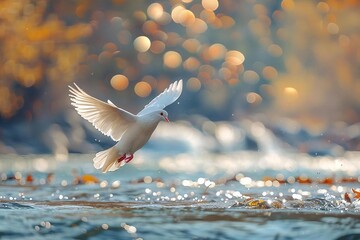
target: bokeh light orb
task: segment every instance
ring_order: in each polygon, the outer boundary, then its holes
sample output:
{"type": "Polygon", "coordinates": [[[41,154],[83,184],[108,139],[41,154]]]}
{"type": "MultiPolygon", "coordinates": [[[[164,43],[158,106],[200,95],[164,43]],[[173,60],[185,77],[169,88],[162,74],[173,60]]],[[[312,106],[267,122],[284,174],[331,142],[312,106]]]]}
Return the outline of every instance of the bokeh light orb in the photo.
{"type": "Polygon", "coordinates": [[[198,39],[193,38],[189,38],[191,39],[187,39],[183,42],[182,47],[187,51],[191,53],[196,53],[200,47],[201,45],[201,44],[198,39]]]}
{"type": "Polygon", "coordinates": [[[202,0],[202,4],[203,8],[209,11],[214,11],[219,7],[219,3],[218,0],[202,0]]]}
{"type": "Polygon", "coordinates": [[[201,88],[201,83],[199,79],[194,77],[193,77],[188,80],[186,85],[188,90],[195,92],[199,91],[201,88]]]}
{"type": "Polygon", "coordinates": [[[254,92],[251,92],[247,94],[246,97],[247,102],[251,104],[257,104],[261,103],[262,99],[262,97],[258,94],[254,92]]]}
{"type": "Polygon", "coordinates": [[[127,77],[123,75],[119,74],[114,76],[113,76],[110,81],[111,86],[115,89],[119,91],[125,90],[128,86],[129,85],[129,81],[127,77]]]}
{"type": "Polygon", "coordinates": [[[288,96],[296,98],[294,97],[298,97],[298,90],[296,88],[292,87],[285,87],[284,89],[284,93],[288,96]]]}
{"type": "Polygon", "coordinates": [[[260,79],[260,77],[255,71],[251,70],[247,70],[246,72],[245,70],[243,77],[244,77],[244,81],[250,84],[254,84],[258,82],[260,79]]]}
{"type": "Polygon", "coordinates": [[[135,85],[134,90],[136,95],[140,97],[146,97],[151,94],[152,89],[151,85],[149,83],[142,81],[140,82],[139,82],[135,85]]]}
{"type": "Polygon", "coordinates": [[[199,18],[195,18],[195,19],[194,23],[188,26],[188,29],[187,29],[190,34],[200,34],[205,32],[208,28],[206,22],[199,18]]]}
{"type": "Polygon", "coordinates": [[[134,41],[134,48],[139,52],[145,52],[149,50],[151,46],[151,42],[149,38],[145,36],[141,36],[137,37],[134,41]]]}
{"type": "Polygon", "coordinates": [[[155,20],[159,20],[163,16],[164,10],[161,4],[157,3],[152,3],[152,5],[151,3],[147,9],[147,15],[151,18],[155,20]]]}
{"type": "Polygon", "coordinates": [[[165,43],[159,40],[156,40],[152,42],[150,49],[150,51],[156,54],[158,54],[162,53],[165,49],[166,46],[165,43]]]}
{"type": "Polygon", "coordinates": [[[338,25],[335,23],[332,22],[328,24],[327,27],[327,31],[331,34],[338,34],[339,30],[340,30],[338,25]]]}
{"type": "Polygon", "coordinates": [[[182,5],[178,5],[174,7],[171,12],[171,18],[172,18],[174,22],[179,23],[181,22],[181,16],[183,11],[187,11],[186,10],[182,5]]]}
{"type": "Polygon", "coordinates": [[[271,44],[267,49],[267,50],[269,53],[271,55],[275,57],[279,57],[283,54],[283,50],[282,49],[279,45],[275,44],[271,44]]]}
{"type": "Polygon", "coordinates": [[[183,65],[184,69],[188,71],[192,71],[194,72],[198,70],[201,64],[199,60],[198,60],[194,57],[190,57],[184,61],[183,65]]]}
{"type": "Polygon", "coordinates": [[[195,21],[195,17],[194,13],[189,10],[185,10],[183,11],[178,15],[180,15],[179,18],[179,22],[184,26],[188,26],[192,25],[195,21]]]}
{"type": "Polygon", "coordinates": [[[163,59],[164,66],[168,68],[176,68],[180,66],[182,62],[182,58],[181,55],[177,52],[173,51],[169,51],[164,54],[163,59]]]}
{"type": "Polygon", "coordinates": [[[278,72],[275,67],[269,66],[265,66],[263,69],[262,73],[264,78],[269,80],[273,80],[277,78],[278,76],[278,72]]]}
{"type": "Polygon", "coordinates": [[[215,43],[209,47],[208,52],[210,60],[217,60],[223,58],[225,55],[227,50],[225,46],[224,45],[219,43],[215,43]]]}
{"type": "Polygon", "coordinates": [[[235,65],[237,66],[242,64],[245,60],[245,56],[240,52],[236,50],[231,50],[226,53],[225,61],[231,65],[235,65]]]}

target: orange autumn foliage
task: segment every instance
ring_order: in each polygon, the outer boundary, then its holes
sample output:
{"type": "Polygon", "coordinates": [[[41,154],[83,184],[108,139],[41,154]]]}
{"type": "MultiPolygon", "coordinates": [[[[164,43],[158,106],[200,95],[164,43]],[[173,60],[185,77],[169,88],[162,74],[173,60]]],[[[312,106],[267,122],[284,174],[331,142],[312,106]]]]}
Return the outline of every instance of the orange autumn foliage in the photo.
{"type": "Polygon", "coordinates": [[[100,181],[95,176],[88,174],[86,174],[81,177],[81,182],[84,184],[90,184],[99,183],[100,181]]]}
{"type": "Polygon", "coordinates": [[[327,178],[329,177],[325,178],[319,181],[320,185],[321,184],[333,185],[335,181],[334,180],[333,178],[327,178]]]}
{"type": "Polygon", "coordinates": [[[353,189],[352,188],[352,192],[355,194],[354,198],[359,199],[360,199],[360,191],[353,189]]]}

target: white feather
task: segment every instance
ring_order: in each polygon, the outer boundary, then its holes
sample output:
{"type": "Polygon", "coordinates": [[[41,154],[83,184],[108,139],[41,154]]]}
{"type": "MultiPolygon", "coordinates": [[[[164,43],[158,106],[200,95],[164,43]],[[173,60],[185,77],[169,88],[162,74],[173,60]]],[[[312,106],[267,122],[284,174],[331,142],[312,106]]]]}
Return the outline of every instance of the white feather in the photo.
{"type": "Polygon", "coordinates": [[[73,105],[78,113],[85,119],[92,123],[96,129],[97,129],[107,136],[111,136],[113,140],[118,141],[124,131],[125,131],[129,124],[136,122],[137,117],[131,113],[116,106],[111,102],[106,103],[91,96],[90,96],[74,83],[75,87],[69,86],[71,95],[69,95],[73,105]]]}
{"type": "Polygon", "coordinates": [[[182,80],[178,80],[180,81],[176,81],[173,83],[166,89],[160,94],[156,97],[148,104],[144,107],[144,109],[140,111],[137,115],[138,116],[142,116],[151,112],[152,112],[163,109],[177,100],[180,96],[182,92],[183,84],[182,80]]]}

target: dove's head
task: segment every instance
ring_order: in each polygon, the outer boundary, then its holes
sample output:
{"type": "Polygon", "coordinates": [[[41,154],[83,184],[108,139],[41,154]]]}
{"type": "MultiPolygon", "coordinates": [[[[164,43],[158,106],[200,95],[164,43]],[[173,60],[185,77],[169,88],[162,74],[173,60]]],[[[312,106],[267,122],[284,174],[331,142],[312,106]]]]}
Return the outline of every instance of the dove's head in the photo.
{"type": "Polygon", "coordinates": [[[170,122],[168,118],[168,113],[164,110],[160,110],[158,113],[159,117],[160,115],[160,120],[163,120],[167,122],[170,122]]]}
{"type": "Polygon", "coordinates": [[[156,124],[160,122],[160,121],[164,121],[169,122],[168,115],[168,113],[164,110],[156,110],[144,115],[143,116],[143,120],[148,122],[151,123],[156,123],[156,124]]]}

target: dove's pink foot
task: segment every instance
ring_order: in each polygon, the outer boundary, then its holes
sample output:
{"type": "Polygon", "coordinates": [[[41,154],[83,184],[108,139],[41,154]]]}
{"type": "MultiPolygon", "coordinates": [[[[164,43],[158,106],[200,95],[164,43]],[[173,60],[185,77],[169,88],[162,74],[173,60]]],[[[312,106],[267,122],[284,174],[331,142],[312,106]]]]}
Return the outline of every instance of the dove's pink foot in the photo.
{"type": "Polygon", "coordinates": [[[117,162],[119,163],[125,159],[126,159],[126,154],[124,154],[119,158],[118,158],[117,162]]]}
{"type": "Polygon", "coordinates": [[[125,162],[128,163],[133,159],[133,154],[129,154],[131,155],[125,159],[125,162]]]}

